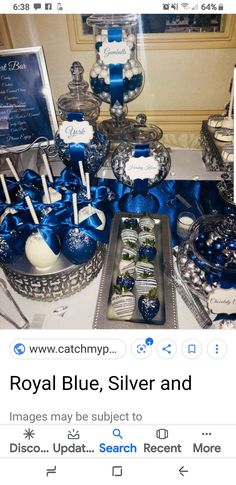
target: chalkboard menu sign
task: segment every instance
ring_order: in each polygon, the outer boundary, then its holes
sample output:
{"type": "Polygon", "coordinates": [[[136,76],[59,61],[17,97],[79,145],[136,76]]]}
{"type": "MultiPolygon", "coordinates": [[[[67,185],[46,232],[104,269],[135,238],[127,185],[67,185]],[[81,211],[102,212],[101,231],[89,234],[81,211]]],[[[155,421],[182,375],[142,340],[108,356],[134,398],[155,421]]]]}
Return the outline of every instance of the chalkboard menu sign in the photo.
{"type": "Polygon", "coordinates": [[[57,128],[57,123],[43,52],[41,47],[33,47],[35,48],[15,49],[4,51],[0,51],[0,149],[12,147],[24,147],[29,145],[35,141],[38,137],[44,137],[51,141],[53,140],[57,128]]]}

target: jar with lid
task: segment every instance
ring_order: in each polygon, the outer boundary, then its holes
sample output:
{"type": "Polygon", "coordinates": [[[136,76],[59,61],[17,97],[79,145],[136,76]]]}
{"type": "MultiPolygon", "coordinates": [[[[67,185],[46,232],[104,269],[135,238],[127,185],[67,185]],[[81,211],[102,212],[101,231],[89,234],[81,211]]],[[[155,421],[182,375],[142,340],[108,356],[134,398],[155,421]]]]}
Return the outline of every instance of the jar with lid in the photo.
{"type": "Polygon", "coordinates": [[[125,117],[127,113],[127,109],[125,104],[135,99],[141,93],[144,83],[144,75],[142,67],[137,58],[137,33],[138,15],[130,14],[124,14],[122,15],[91,15],[87,20],[88,25],[93,27],[95,39],[96,60],[91,69],[90,74],[90,81],[93,92],[103,101],[110,104],[110,112],[113,120],[103,122],[105,131],[110,131],[115,130],[116,125],[124,126],[130,122],[125,117]]]}
{"type": "Polygon", "coordinates": [[[100,112],[101,101],[88,90],[89,85],[83,78],[84,69],[79,62],[73,62],[70,70],[72,75],[72,80],[68,83],[69,92],[60,96],[57,103],[60,116],[62,120],[62,124],[57,133],[55,139],[55,144],[59,154],[65,165],[72,168],[75,173],[79,173],[78,168],[78,162],[82,160],[85,172],[92,174],[97,172],[106,156],[109,148],[109,140],[105,133],[97,127],[96,122],[100,112]]]}
{"type": "Polygon", "coordinates": [[[200,217],[191,227],[187,241],[180,246],[177,259],[178,267],[180,274],[183,279],[199,297],[207,300],[209,296],[215,289],[220,288],[228,289],[231,288],[236,288],[236,216],[232,214],[230,215],[209,215],[200,217]]]}
{"type": "Polygon", "coordinates": [[[157,198],[148,194],[148,189],[162,182],[166,177],[170,169],[171,164],[171,160],[169,152],[163,144],[159,141],[163,135],[162,131],[158,126],[147,124],[147,120],[145,114],[139,114],[136,118],[136,123],[127,128],[122,134],[122,141],[113,152],[112,159],[112,169],[115,176],[121,183],[131,188],[133,192],[125,196],[120,202],[121,210],[135,210],[135,206],[131,207],[131,200],[137,195],[141,193],[144,197],[143,199],[145,207],[141,209],[150,212],[150,208],[155,212],[159,206],[157,198]],[[128,206],[122,203],[128,198],[129,200],[128,206]],[[153,203],[150,205],[151,199],[153,203]]]}

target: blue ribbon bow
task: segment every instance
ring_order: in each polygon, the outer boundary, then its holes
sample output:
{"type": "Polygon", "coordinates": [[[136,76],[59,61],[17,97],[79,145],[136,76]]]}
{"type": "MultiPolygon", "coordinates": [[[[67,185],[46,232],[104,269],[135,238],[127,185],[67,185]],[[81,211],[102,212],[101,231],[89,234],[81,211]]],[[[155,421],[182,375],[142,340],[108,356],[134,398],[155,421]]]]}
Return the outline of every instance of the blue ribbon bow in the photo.
{"type": "Polygon", "coordinates": [[[34,201],[39,201],[42,195],[41,181],[41,177],[35,172],[32,170],[28,169],[26,170],[25,170],[19,182],[16,181],[11,179],[6,179],[10,196],[11,196],[13,192],[13,198],[14,200],[14,195],[17,191],[18,189],[22,188],[25,194],[26,195],[30,196],[30,198],[34,201]]]}
{"type": "MultiPolygon", "coordinates": [[[[122,196],[119,202],[119,209],[123,211],[140,213],[144,212],[153,213],[157,212],[159,205],[158,199],[153,195],[148,192],[148,179],[140,179],[138,178],[134,180],[133,191],[129,193],[122,196]]],[[[148,157],[150,154],[150,149],[149,144],[136,144],[134,151],[134,158],[144,157],[148,157]]]]}
{"type": "Polygon", "coordinates": [[[33,231],[38,230],[46,243],[50,248],[56,255],[60,253],[60,243],[58,237],[61,229],[60,224],[58,220],[52,212],[51,212],[42,218],[38,225],[31,222],[24,223],[24,227],[25,233],[28,237],[33,231]]]}
{"type": "Polygon", "coordinates": [[[107,230],[100,230],[96,229],[101,225],[101,223],[100,219],[97,214],[93,214],[86,219],[82,222],[77,225],[75,225],[72,221],[72,217],[70,223],[65,223],[65,226],[69,228],[77,228],[95,240],[102,243],[106,244],[108,241],[109,235],[107,230]]]}

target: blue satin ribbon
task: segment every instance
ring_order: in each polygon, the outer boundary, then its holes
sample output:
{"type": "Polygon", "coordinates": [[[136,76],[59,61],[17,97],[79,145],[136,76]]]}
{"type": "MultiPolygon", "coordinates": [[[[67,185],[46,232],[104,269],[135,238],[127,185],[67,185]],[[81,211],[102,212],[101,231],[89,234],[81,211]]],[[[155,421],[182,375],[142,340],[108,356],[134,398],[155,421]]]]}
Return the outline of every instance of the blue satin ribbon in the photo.
{"type": "Polygon", "coordinates": [[[136,146],[135,144],[134,157],[138,158],[141,157],[148,157],[150,154],[150,149],[149,144],[137,144],[136,146]]]}
{"type": "MultiPolygon", "coordinates": [[[[70,143],[69,146],[70,158],[72,166],[73,171],[77,174],[79,174],[78,161],[85,161],[86,159],[86,144],[84,143],[70,143]]],[[[84,114],[81,112],[68,112],[67,115],[67,121],[71,121],[75,120],[80,122],[84,120],[84,114]]]]}
{"type": "Polygon", "coordinates": [[[97,214],[93,214],[82,222],[80,224],[76,225],[72,222],[72,217],[70,223],[66,223],[64,227],[73,228],[77,228],[98,242],[104,243],[105,245],[108,241],[108,238],[107,231],[103,230],[103,231],[97,229],[101,224],[100,218],[99,218],[97,214]]]}
{"type": "MultiPolygon", "coordinates": [[[[9,204],[2,202],[0,202],[0,215],[2,215],[5,210],[5,209],[9,208],[10,209],[15,209],[17,212],[19,217],[21,215],[22,219],[24,216],[24,212],[28,210],[28,207],[25,201],[25,199],[22,199],[22,201],[13,204],[9,204]]],[[[8,216],[10,213],[5,216],[5,217],[9,217],[8,216]]]]}
{"type": "MultiPolygon", "coordinates": [[[[118,101],[123,107],[124,102],[124,98],[123,77],[123,64],[109,64],[110,83],[111,95],[111,107],[118,101]]],[[[122,42],[122,27],[112,27],[108,29],[108,42],[122,42]]]]}
{"type": "Polygon", "coordinates": [[[26,195],[30,196],[30,198],[34,201],[40,200],[42,192],[41,185],[41,177],[35,172],[32,170],[29,169],[25,170],[19,182],[16,181],[12,179],[6,179],[7,184],[11,199],[12,197],[14,203],[14,197],[18,189],[22,188],[26,195]]]}
{"type": "Polygon", "coordinates": [[[86,192],[86,188],[82,184],[80,177],[74,173],[71,169],[67,168],[65,168],[61,173],[59,177],[56,178],[52,187],[56,190],[60,192],[62,196],[62,202],[65,204],[70,203],[71,205],[71,194],[73,193],[77,193],[78,195],[82,191],[86,192]],[[63,188],[64,186],[66,189],[65,191],[63,188]]]}
{"type": "Polygon", "coordinates": [[[61,228],[58,220],[52,212],[50,212],[41,220],[39,224],[35,224],[30,222],[24,224],[24,230],[27,237],[33,232],[38,230],[46,243],[55,254],[59,254],[60,250],[60,243],[58,237],[61,228]]]}
{"type": "Polygon", "coordinates": [[[74,192],[79,192],[83,187],[80,177],[73,173],[73,172],[70,168],[66,168],[61,172],[60,176],[55,179],[54,185],[53,187],[57,190],[58,190],[62,193],[64,192],[61,187],[66,187],[67,190],[70,190],[74,192]]]}
{"type": "Polygon", "coordinates": [[[219,282],[221,287],[221,288],[225,289],[236,288],[236,282],[235,273],[233,274],[228,274],[221,270],[220,270],[217,276],[217,282],[219,282]]]}
{"type": "MultiPolygon", "coordinates": [[[[158,211],[159,205],[158,199],[153,195],[149,193],[148,186],[148,178],[142,180],[138,178],[134,180],[133,190],[128,194],[126,194],[120,198],[119,203],[119,209],[124,211],[141,213],[143,212],[154,213],[158,211]]],[[[136,144],[134,151],[134,158],[144,157],[148,157],[150,154],[150,149],[149,144],[136,144]]]]}
{"type": "Polygon", "coordinates": [[[232,314],[229,314],[221,313],[217,315],[214,319],[214,321],[223,320],[230,320],[235,321],[236,319],[236,313],[232,314]]]}
{"type": "MultiPolygon", "coordinates": [[[[204,209],[205,206],[204,201],[208,202],[206,197],[201,198],[203,182],[195,181],[181,181],[165,180],[159,185],[149,188],[149,196],[150,206],[146,212],[155,214],[156,213],[165,214],[169,217],[172,236],[172,245],[175,246],[180,243],[179,239],[176,232],[177,220],[179,213],[183,211],[190,211],[198,218],[201,214],[196,203],[198,201],[200,201],[204,209]],[[187,207],[182,200],[178,198],[178,194],[182,196],[188,202],[191,207],[187,207]],[[155,196],[153,200],[151,196],[155,196]],[[156,204],[156,200],[160,204],[156,204]]],[[[132,201],[129,187],[116,180],[101,179],[98,179],[98,185],[107,186],[115,196],[110,203],[110,206],[113,213],[121,211],[128,211],[133,204],[127,203],[127,196],[132,201]],[[122,198],[122,204],[120,203],[122,198]]],[[[143,205],[142,196],[139,194],[139,202],[136,195],[135,200],[137,204],[137,212],[141,212],[143,205]]],[[[206,182],[211,187],[216,186],[216,182],[206,182]]],[[[204,187],[204,195],[205,193],[205,185],[204,187]]]]}
{"type": "Polygon", "coordinates": [[[112,42],[116,41],[117,42],[121,42],[122,40],[122,28],[120,27],[112,27],[108,29],[108,42],[112,42]]]}
{"type": "Polygon", "coordinates": [[[135,179],[133,189],[134,195],[136,195],[140,194],[144,196],[147,196],[148,192],[148,179],[135,179]]]}
{"type": "MultiPolygon", "coordinates": [[[[83,199],[79,193],[78,198],[79,209],[81,209],[89,204],[95,209],[101,210],[105,214],[106,221],[104,229],[96,231],[96,235],[95,239],[106,244],[109,240],[109,236],[112,218],[112,212],[108,204],[108,196],[110,192],[108,188],[104,186],[98,187],[91,187],[91,197],[90,201],[83,199]]],[[[98,225],[101,225],[101,222],[99,218],[100,223],[98,225]]]]}

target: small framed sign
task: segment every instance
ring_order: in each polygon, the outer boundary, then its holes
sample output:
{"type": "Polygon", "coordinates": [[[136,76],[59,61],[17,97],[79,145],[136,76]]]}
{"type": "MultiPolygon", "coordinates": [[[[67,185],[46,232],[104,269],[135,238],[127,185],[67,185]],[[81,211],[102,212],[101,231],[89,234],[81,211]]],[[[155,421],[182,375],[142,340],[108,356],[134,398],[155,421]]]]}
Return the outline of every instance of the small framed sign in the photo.
{"type": "Polygon", "coordinates": [[[10,149],[25,148],[31,144],[39,137],[45,137],[53,144],[54,136],[58,128],[56,116],[42,47],[33,47],[31,48],[13,49],[0,51],[0,150],[3,154],[5,148],[10,149]]]}

